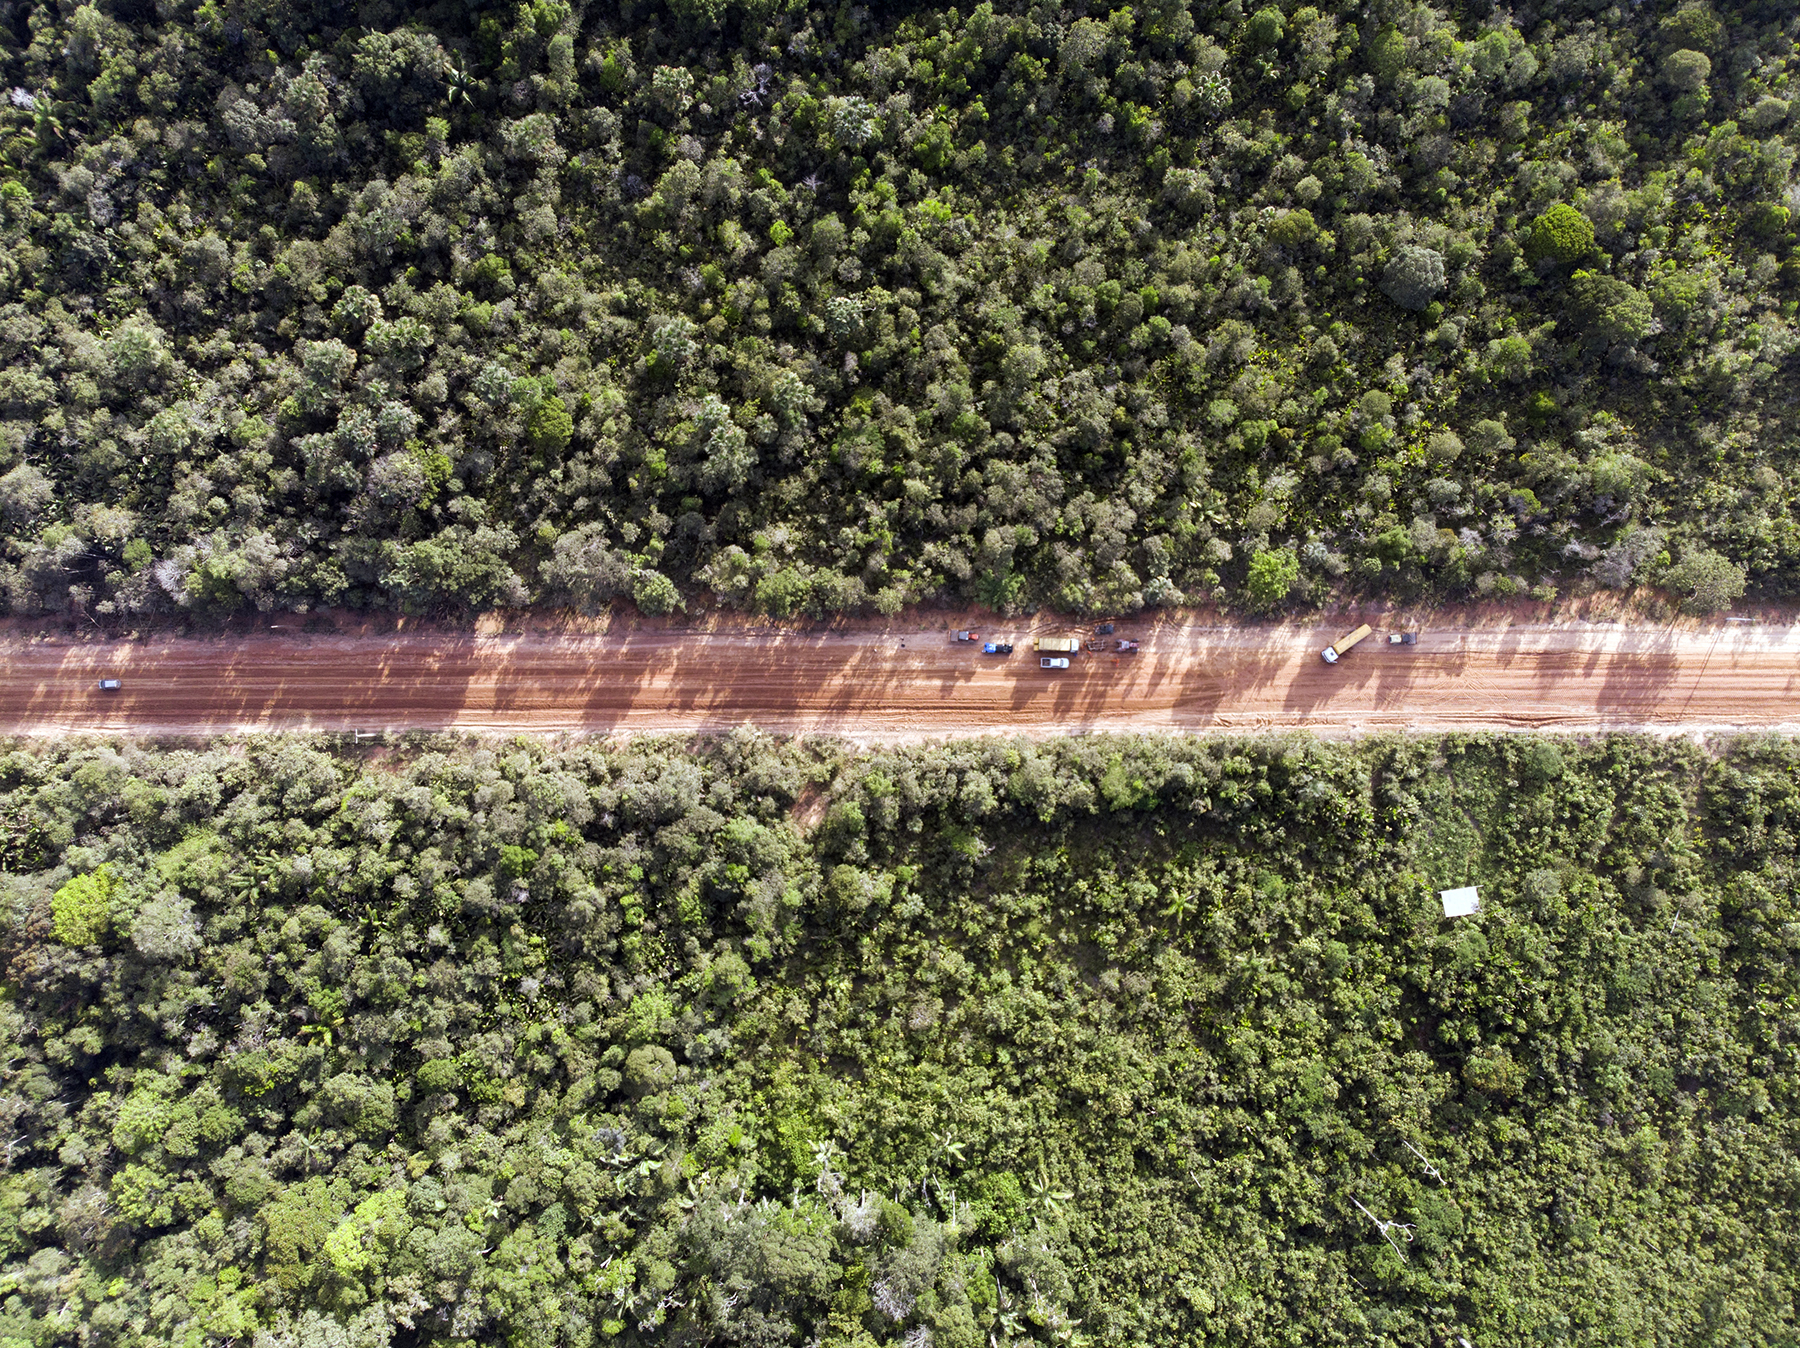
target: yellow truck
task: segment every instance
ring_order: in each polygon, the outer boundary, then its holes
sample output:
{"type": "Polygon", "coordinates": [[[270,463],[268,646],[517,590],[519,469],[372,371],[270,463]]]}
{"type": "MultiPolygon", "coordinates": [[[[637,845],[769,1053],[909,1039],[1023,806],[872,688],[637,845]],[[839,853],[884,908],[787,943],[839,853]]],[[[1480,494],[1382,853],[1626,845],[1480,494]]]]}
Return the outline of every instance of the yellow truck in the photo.
{"type": "Polygon", "coordinates": [[[1042,652],[1073,654],[1080,651],[1081,643],[1079,638],[1052,638],[1037,638],[1034,643],[1034,651],[1042,652]]]}
{"type": "Polygon", "coordinates": [[[1371,635],[1372,628],[1364,623],[1348,633],[1333,644],[1324,648],[1320,655],[1326,664],[1336,664],[1339,658],[1371,635]]]}

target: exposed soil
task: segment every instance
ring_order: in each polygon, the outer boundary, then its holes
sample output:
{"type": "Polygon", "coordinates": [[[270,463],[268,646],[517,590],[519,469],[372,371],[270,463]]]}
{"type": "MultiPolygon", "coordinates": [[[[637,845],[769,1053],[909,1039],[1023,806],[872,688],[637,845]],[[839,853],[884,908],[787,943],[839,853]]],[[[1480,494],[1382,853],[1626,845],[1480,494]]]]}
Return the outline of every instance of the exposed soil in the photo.
{"type": "Polygon", "coordinates": [[[0,632],[0,731],[38,735],[80,730],[153,734],[275,729],[398,731],[415,728],[634,734],[718,730],[749,721],[767,729],[882,741],[1000,732],[1050,734],[1098,730],[1241,731],[1293,727],[1336,736],[1386,729],[1654,729],[1672,733],[1800,726],[1800,627],[1775,612],[1754,623],[1631,624],[1559,614],[1547,621],[1492,608],[1468,614],[1436,612],[1415,647],[1389,646],[1376,613],[1377,634],[1332,668],[1318,654],[1357,617],[1329,626],[1232,626],[1195,613],[1118,621],[1117,635],[1142,641],[1138,655],[1076,654],[1068,671],[1041,670],[1029,644],[1035,635],[1083,635],[1087,628],[1058,621],[983,622],[983,636],[1017,643],[1015,655],[995,658],[950,639],[948,622],[846,623],[800,631],[747,622],[708,622],[704,631],[638,621],[616,622],[608,633],[385,631],[115,640],[0,632]],[[101,676],[123,679],[121,692],[97,691],[101,676]]]}

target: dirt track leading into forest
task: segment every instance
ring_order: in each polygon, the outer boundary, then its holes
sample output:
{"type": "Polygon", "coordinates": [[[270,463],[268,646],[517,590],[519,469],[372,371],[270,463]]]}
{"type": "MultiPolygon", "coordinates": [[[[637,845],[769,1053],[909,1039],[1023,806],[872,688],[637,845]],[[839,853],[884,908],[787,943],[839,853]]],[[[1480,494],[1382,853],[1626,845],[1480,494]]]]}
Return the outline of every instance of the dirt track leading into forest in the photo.
{"type": "Polygon", "coordinates": [[[1379,633],[1333,668],[1317,653],[1342,627],[1220,627],[1191,617],[1118,624],[1144,644],[1138,655],[1076,655],[1070,671],[1040,671],[1031,636],[1079,633],[1074,627],[995,623],[985,634],[1018,643],[1013,657],[986,657],[940,630],[632,632],[585,636],[384,635],[87,641],[0,638],[0,733],[46,734],[80,731],[196,734],[268,729],[557,731],[640,734],[724,729],[749,720],[765,729],[883,740],[1004,732],[1040,734],[1085,730],[1249,731],[1297,727],[1333,737],[1385,729],[1650,729],[1671,732],[1800,726],[1800,626],[1711,624],[1665,627],[1571,622],[1425,630],[1417,647],[1388,646],[1379,633]],[[102,675],[124,680],[119,693],[97,691],[102,675]]]}

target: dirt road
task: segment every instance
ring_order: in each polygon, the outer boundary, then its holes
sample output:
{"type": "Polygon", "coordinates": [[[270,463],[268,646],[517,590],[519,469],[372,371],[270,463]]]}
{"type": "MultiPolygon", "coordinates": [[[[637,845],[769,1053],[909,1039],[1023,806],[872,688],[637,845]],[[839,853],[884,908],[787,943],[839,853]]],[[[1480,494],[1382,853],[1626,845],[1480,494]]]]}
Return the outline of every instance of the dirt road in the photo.
{"type": "Polygon", "coordinates": [[[1002,624],[983,634],[1016,642],[1012,657],[988,657],[940,631],[645,633],[585,637],[501,636],[271,637],[235,640],[163,638],[140,642],[6,641],[0,645],[0,733],[204,733],[283,728],[402,730],[412,728],[633,733],[719,729],[749,721],[773,731],[831,733],[866,741],[1014,731],[1129,730],[1238,731],[1294,727],[1336,736],[1387,728],[1718,729],[1800,727],[1800,627],[1709,625],[1676,629],[1594,624],[1526,625],[1424,633],[1416,647],[1388,646],[1379,633],[1332,668],[1317,656],[1338,628],[1205,626],[1197,619],[1120,623],[1119,632],[1143,642],[1138,655],[1078,654],[1067,672],[1042,671],[1029,645],[1033,635],[1078,634],[1076,628],[1002,624]],[[97,691],[102,676],[122,678],[120,692],[97,691]]]}

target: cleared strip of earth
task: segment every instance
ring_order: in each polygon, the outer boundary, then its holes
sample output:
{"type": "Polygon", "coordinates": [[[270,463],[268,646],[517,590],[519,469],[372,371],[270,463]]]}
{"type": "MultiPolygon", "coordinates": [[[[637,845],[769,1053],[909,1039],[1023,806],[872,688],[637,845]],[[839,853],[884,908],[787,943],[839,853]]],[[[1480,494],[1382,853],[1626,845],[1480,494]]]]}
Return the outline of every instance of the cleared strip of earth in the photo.
{"type": "Polygon", "coordinates": [[[1069,671],[1040,670],[1032,637],[1081,634],[1075,627],[998,623],[982,635],[1016,643],[1011,657],[986,656],[941,631],[727,632],[638,631],[609,636],[281,636],[105,642],[7,639],[0,646],[0,733],[194,734],[293,729],[548,731],[631,734],[719,730],[749,721],[768,730],[888,740],[1012,732],[1046,734],[1085,730],[1217,732],[1294,728],[1335,736],[1391,729],[1646,729],[1671,733],[1800,727],[1800,628],[1772,624],[1659,627],[1582,623],[1424,630],[1416,646],[1390,646],[1379,632],[1331,668],[1317,654],[1343,627],[1223,627],[1167,618],[1119,624],[1118,633],[1142,641],[1138,654],[1077,654],[1069,671]],[[119,692],[98,691],[101,677],[120,678],[119,692]]]}

